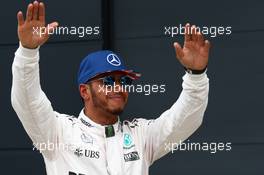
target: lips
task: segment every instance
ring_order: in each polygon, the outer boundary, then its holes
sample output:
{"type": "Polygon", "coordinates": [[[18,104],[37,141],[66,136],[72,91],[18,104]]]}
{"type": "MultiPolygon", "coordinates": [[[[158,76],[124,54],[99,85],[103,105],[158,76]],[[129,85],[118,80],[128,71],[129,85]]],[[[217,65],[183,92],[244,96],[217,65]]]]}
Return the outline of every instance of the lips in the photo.
{"type": "Polygon", "coordinates": [[[108,95],[107,98],[113,100],[124,100],[124,97],[122,95],[118,94],[114,94],[112,95],[108,95]]]}

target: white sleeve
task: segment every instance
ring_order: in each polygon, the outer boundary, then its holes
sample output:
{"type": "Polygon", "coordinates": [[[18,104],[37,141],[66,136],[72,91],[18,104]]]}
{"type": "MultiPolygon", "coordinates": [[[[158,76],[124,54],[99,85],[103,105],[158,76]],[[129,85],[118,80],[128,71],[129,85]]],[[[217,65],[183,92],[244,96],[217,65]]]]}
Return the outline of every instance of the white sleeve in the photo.
{"type": "MultiPolygon", "coordinates": [[[[50,102],[42,90],[40,85],[39,68],[39,48],[35,49],[28,49],[24,48],[20,45],[15,54],[14,63],[13,61],[12,70],[13,78],[11,94],[11,99],[12,105],[19,118],[23,125],[23,126],[33,142],[35,146],[39,149],[40,144],[57,143],[58,120],[50,102]]],[[[54,150],[42,150],[44,155],[48,158],[52,159],[54,155],[54,150]]]]}
{"type": "Polygon", "coordinates": [[[145,122],[144,129],[145,136],[146,140],[146,155],[150,165],[156,160],[167,154],[170,150],[166,149],[165,144],[178,143],[186,139],[197,129],[198,129],[202,122],[204,113],[208,102],[209,82],[206,73],[199,75],[193,75],[186,73],[183,77],[183,83],[182,85],[183,89],[177,101],[173,104],[171,108],[166,111],[158,118],[152,121],[145,122]]]}

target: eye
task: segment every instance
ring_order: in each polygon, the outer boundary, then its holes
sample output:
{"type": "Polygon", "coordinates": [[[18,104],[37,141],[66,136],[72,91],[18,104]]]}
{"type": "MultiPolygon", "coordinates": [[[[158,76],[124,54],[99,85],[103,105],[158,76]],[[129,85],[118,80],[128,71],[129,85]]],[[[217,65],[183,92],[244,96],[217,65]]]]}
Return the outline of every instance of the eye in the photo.
{"type": "Polygon", "coordinates": [[[104,77],[103,81],[104,85],[109,86],[113,86],[115,81],[114,82],[114,78],[110,76],[106,76],[108,77],[104,77]]]}
{"type": "Polygon", "coordinates": [[[120,78],[120,83],[123,85],[131,85],[133,81],[130,77],[126,76],[124,76],[120,78]]]}

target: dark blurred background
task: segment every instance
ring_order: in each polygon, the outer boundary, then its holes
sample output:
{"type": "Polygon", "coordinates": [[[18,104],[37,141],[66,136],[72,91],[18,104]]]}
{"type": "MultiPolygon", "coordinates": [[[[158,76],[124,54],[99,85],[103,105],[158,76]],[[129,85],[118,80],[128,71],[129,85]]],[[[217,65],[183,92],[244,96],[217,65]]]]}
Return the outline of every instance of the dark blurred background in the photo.
{"type": "MultiPolygon", "coordinates": [[[[204,151],[178,151],[163,158],[152,166],[150,170],[151,175],[169,174],[186,175],[196,174],[203,175],[264,175],[264,117],[263,113],[264,65],[263,51],[264,47],[264,34],[263,11],[264,1],[232,1],[228,0],[216,1],[205,0],[201,1],[190,0],[186,1],[164,0],[149,1],[95,0],[58,1],[46,0],[47,23],[57,20],[61,26],[100,26],[100,34],[82,37],[66,35],[55,35],[40,49],[41,59],[40,65],[42,87],[51,101],[55,110],[61,113],[73,114],[77,116],[82,108],[82,103],[79,96],[76,80],[79,63],[90,52],[107,48],[112,49],[124,58],[127,64],[143,74],[142,78],[138,83],[153,84],[166,84],[166,93],[148,95],[142,94],[131,94],[127,108],[122,118],[142,117],[147,118],[156,118],[176,101],[181,91],[181,84],[184,73],[183,69],[176,59],[174,49],[172,45],[175,40],[183,43],[183,37],[178,35],[172,38],[165,34],[164,26],[178,26],[187,22],[201,26],[232,26],[232,35],[206,36],[212,43],[208,73],[210,80],[210,87],[209,104],[205,115],[203,124],[199,129],[189,140],[193,142],[232,142],[232,151],[219,151],[214,154],[204,151]]],[[[18,47],[16,14],[20,9],[25,13],[27,5],[30,1],[19,1],[11,0],[2,3],[0,13],[1,19],[0,38],[0,75],[1,79],[0,94],[0,109],[1,113],[0,132],[0,174],[13,174],[42,175],[46,174],[43,159],[37,151],[32,151],[32,144],[11,106],[10,99],[10,93],[12,80],[11,67],[15,51],[18,47]]]]}

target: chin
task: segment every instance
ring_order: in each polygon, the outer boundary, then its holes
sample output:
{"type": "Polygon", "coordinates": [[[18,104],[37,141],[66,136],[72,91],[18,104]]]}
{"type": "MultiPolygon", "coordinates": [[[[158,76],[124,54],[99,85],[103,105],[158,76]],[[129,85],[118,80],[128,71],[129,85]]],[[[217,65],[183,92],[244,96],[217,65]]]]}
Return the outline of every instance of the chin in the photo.
{"type": "Polygon", "coordinates": [[[109,101],[108,105],[110,109],[117,110],[118,109],[123,110],[124,107],[126,103],[125,104],[124,100],[120,101],[122,100],[118,101],[120,100],[111,100],[113,101],[109,101]]]}
{"type": "Polygon", "coordinates": [[[115,115],[121,115],[123,111],[123,109],[121,108],[117,108],[119,109],[114,109],[110,110],[111,113],[115,115]]]}
{"type": "Polygon", "coordinates": [[[113,105],[114,104],[108,106],[108,111],[112,113],[113,114],[118,115],[122,113],[124,109],[124,104],[120,105],[115,105],[117,104],[113,105]]]}
{"type": "Polygon", "coordinates": [[[126,104],[124,100],[111,100],[109,101],[108,102],[108,111],[115,115],[120,115],[123,111],[125,107],[126,104]]]}

